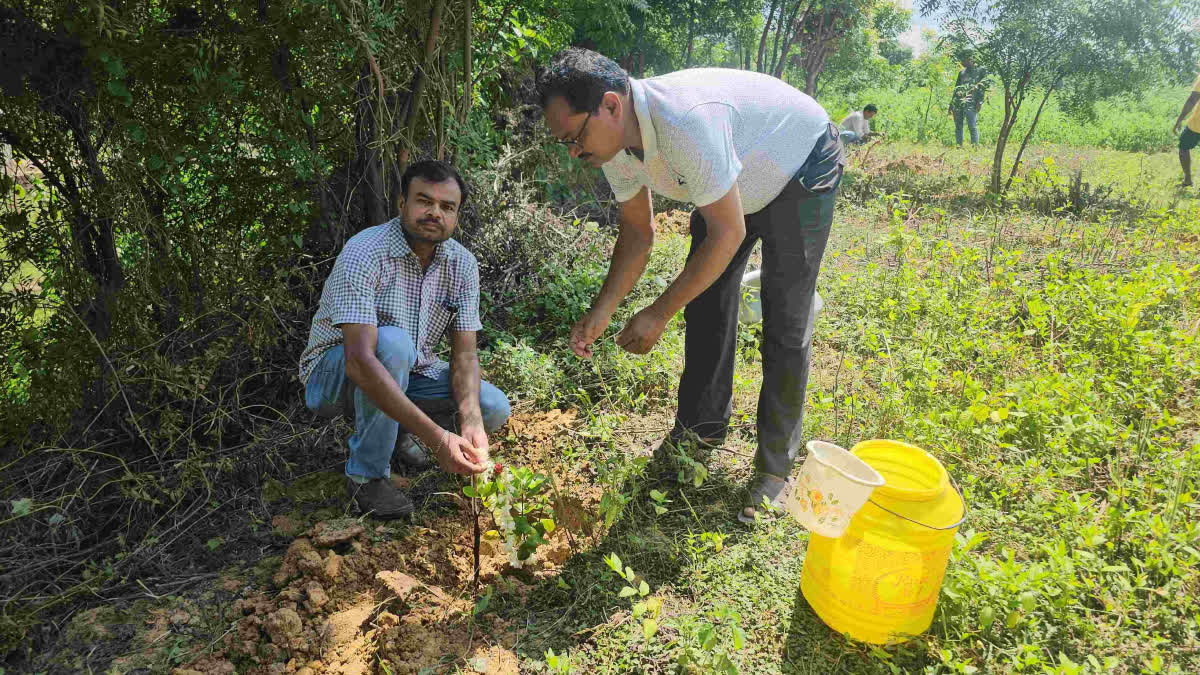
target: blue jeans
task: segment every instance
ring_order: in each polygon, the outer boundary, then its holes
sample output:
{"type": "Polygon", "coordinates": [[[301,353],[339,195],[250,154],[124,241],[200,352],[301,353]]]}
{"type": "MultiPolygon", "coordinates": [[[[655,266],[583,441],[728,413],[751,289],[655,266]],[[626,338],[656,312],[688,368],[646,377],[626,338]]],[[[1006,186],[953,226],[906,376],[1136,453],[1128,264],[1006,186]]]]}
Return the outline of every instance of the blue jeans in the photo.
{"type": "Polygon", "coordinates": [[[965,120],[969,129],[970,137],[972,145],[978,145],[979,139],[977,124],[977,111],[972,104],[966,104],[964,108],[955,109],[954,114],[956,141],[958,146],[963,146],[963,124],[965,120]]]}
{"type": "MultiPolygon", "coordinates": [[[[346,376],[344,348],[340,344],[326,351],[311,374],[306,386],[305,401],[308,408],[323,417],[332,418],[348,412],[352,403],[355,417],[355,433],[348,441],[350,456],[345,468],[345,474],[370,478],[387,478],[390,474],[390,461],[400,430],[399,423],[387,415],[346,376]]],[[[434,379],[410,372],[417,357],[415,345],[408,333],[399,327],[381,326],[378,330],[376,356],[410,399],[447,399],[452,397],[451,375],[447,369],[434,379]]],[[[510,404],[505,394],[488,382],[480,381],[480,404],[485,430],[490,433],[504,424],[510,413],[510,404]]]]}

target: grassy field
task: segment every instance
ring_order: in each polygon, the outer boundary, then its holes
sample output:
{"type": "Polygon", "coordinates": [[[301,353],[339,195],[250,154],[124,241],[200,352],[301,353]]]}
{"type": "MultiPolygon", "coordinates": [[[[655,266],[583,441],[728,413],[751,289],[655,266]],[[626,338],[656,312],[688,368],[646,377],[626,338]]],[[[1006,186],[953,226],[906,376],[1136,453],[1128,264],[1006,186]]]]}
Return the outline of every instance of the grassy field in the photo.
{"type": "MultiPolygon", "coordinates": [[[[1142,153],[1166,152],[1177,146],[1177,137],[1172,131],[1172,125],[1189,93],[1187,87],[1164,87],[1150,90],[1137,97],[1122,96],[1096,102],[1095,119],[1078,119],[1062,111],[1053,97],[1043,110],[1032,139],[1033,144],[1061,144],[1081,148],[1086,147],[1121,150],[1142,153]]],[[[924,141],[934,144],[952,145],[955,141],[953,118],[948,112],[950,85],[930,89],[911,88],[900,91],[890,88],[867,89],[856,92],[849,100],[835,95],[820,100],[838,122],[848,112],[873,102],[879,107],[879,115],[871,121],[873,129],[886,132],[893,141],[924,141]]],[[[996,137],[1004,115],[1003,89],[993,81],[978,118],[980,136],[985,144],[996,137]]],[[[1040,100],[1037,95],[1021,109],[1020,118],[1012,133],[1009,152],[1015,152],[1028,129],[1040,100]]]]}
{"type": "MultiPolygon", "coordinates": [[[[483,534],[481,586],[474,588],[472,516],[460,482],[433,474],[401,478],[423,506],[412,524],[380,524],[346,516],[338,471],[344,428],[333,429],[312,452],[328,452],[330,470],[267,486],[246,530],[209,541],[198,557],[240,551],[219,574],[200,575],[177,591],[116,601],[76,615],[41,666],[52,672],[192,669],[199,672],[537,672],[950,673],[954,672],[1187,673],[1200,671],[1200,515],[1195,495],[1200,479],[1200,200],[1179,191],[1173,155],[1039,147],[1007,203],[983,196],[989,152],[894,144],[856,151],[819,284],[827,304],[816,331],[806,435],[847,445],[869,438],[896,438],[920,445],[939,458],[960,484],[972,514],[960,530],[931,630],[905,643],[880,649],[830,632],[798,592],[808,533],[788,519],[748,529],[733,520],[752,464],[755,406],[761,373],[754,325],[742,328],[732,434],[725,447],[696,457],[684,487],[661,481],[648,456],[670,426],[677,373],[682,361],[682,317],[677,317],[653,354],[631,357],[603,338],[592,363],[567,355],[565,332],[602,277],[605,236],[598,232],[593,263],[566,269],[547,266],[537,296],[517,306],[505,329],[495,329],[485,374],[515,396],[515,416],[497,440],[499,460],[552,478],[524,495],[552,521],[533,563],[514,570],[491,536],[483,534]]],[[[624,319],[681,267],[686,250],[686,212],[660,215],[660,240],[648,274],[618,318],[624,319]]]]}

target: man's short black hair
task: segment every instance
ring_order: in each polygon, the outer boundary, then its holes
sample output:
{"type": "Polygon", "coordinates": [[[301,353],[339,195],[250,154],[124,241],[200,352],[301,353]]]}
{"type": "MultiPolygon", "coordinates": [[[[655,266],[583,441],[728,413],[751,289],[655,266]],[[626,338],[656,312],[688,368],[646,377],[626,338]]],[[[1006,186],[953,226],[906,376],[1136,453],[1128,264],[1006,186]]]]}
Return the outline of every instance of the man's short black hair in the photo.
{"type": "Polygon", "coordinates": [[[549,65],[538,76],[537,85],[541,104],[544,108],[553,97],[562,96],[574,113],[595,112],[599,109],[604,94],[611,91],[623,94],[629,94],[629,74],[612,59],[585,48],[570,47],[554,55],[549,65]]]}
{"type": "Polygon", "coordinates": [[[409,198],[409,188],[413,178],[420,178],[433,183],[440,183],[452,178],[456,181],[460,189],[461,196],[459,206],[465,205],[468,197],[468,186],[453,166],[444,161],[428,159],[415,162],[409,165],[401,178],[401,187],[405,200],[409,198]]]}
{"type": "Polygon", "coordinates": [[[874,113],[878,110],[876,104],[868,104],[863,108],[863,112],[870,112],[874,113]]]}

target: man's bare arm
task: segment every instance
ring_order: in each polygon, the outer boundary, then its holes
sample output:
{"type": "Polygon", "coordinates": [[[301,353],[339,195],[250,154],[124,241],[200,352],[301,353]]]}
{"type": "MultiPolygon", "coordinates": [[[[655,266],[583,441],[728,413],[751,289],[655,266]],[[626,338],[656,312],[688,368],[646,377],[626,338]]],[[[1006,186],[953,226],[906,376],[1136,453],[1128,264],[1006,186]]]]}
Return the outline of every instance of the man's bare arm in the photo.
{"type": "Polygon", "coordinates": [[[631,290],[646,268],[654,242],[651,195],[648,188],[643,187],[635,197],[620,205],[620,230],[606,279],[591,308],[574,326],[571,333],[571,348],[580,357],[589,358],[592,353],[591,345],[608,326],[612,316],[621,301],[631,290]]]}
{"type": "Polygon", "coordinates": [[[433,449],[443,469],[460,474],[478,473],[484,467],[465,454],[469,445],[465,440],[441,428],[411,401],[376,355],[378,329],[373,324],[339,324],[344,336],[346,374],[375,404],[381,411],[417,437],[429,448],[433,449]]]}
{"type": "Polygon", "coordinates": [[[1175,123],[1174,128],[1175,132],[1178,133],[1183,122],[1189,115],[1197,103],[1200,102],[1200,92],[1192,92],[1186,100],[1180,113],[1175,123]]]}

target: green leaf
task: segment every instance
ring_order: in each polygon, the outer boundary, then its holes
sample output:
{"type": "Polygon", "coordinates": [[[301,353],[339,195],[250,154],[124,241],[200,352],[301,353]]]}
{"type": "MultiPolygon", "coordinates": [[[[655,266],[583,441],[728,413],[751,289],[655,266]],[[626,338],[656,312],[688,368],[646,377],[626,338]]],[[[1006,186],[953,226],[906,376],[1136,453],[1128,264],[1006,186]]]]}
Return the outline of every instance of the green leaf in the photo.
{"type": "Polygon", "coordinates": [[[541,520],[541,522],[547,534],[552,533],[556,528],[556,524],[552,519],[546,518],[541,520]]]}
{"type": "Polygon", "coordinates": [[[662,602],[660,598],[652,597],[646,600],[644,604],[651,616],[657,618],[661,612],[662,606],[662,602]]]}
{"type": "Polygon", "coordinates": [[[651,489],[650,494],[652,499],[660,503],[665,500],[666,496],[663,492],[656,490],[651,489]]]}
{"type": "Polygon", "coordinates": [[[993,608],[989,606],[985,606],[980,612],[979,620],[981,628],[986,631],[992,624],[995,618],[995,613],[993,608]]]}
{"type": "Polygon", "coordinates": [[[619,593],[619,597],[624,598],[633,596],[637,595],[637,590],[629,586],[624,586],[619,593]]]}
{"type": "Polygon", "coordinates": [[[622,561],[616,553],[612,553],[607,556],[604,559],[609,568],[618,574],[621,574],[622,565],[622,561]]]}
{"type": "Polygon", "coordinates": [[[1026,591],[1020,595],[1020,601],[1023,612],[1031,612],[1036,606],[1037,597],[1035,593],[1031,591],[1026,591]]]}
{"type": "Polygon", "coordinates": [[[466,485],[468,486],[464,486],[463,491],[464,495],[473,498],[477,498],[480,496],[478,491],[471,485],[466,485]]]}
{"type": "Polygon", "coordinates": [[[733,645],[735,650],[741,650],[745,644],[745,632],[740,626],[734,625],[732,629],[733,635],[733,645]]]}
{"type": "Polygon", "coordinates": [[[1021,619],[1021,612],[1017,610],[1013,610],[1009,612],[1006,618],[1006,624],[1007,628],[1011,629],[1018,625],[1021,619]]]}
{"type": "Polygon", "coordinates": [[[115,58],[109,57],[106,53],[104,60],[106,71],[115,78],[121,78],[125,76],[126,72],[122,62],[119,58],[115,58]]]}
{"type": "Polygon", "coordinates": [[[131,97],[123,82],[116,80],[110,80],[106,85],[106,89],[112,96],[123,99],[131,97]]]}
{"type": "Polygon", "coordinates": [[[643,634],[646,641],[650,641],[656,633],[658,629],[658,625],[655,619],[647,618],[642,621],[643,634]]]}
{"type": "Polygon", "coordinates": [[[625,579],[632,583],[635,577],[635,573],[630,566],[626,566],[624,571],[624,575],[623,575],[625,579]]]}
{"type": "Polygon", "coordinates": [[[28,516],[32,512],[33,502],[29,497],[10,501],[13,516],[18,517],[28,516]]]}
{"type": "Polygon", "coordinates": [[[649,594],[650,590],[648,584],[644,579],[640,583],[638,591],[641,596],[645,596],[649,594]]]}
{"type": "Polygon", "coordinates": [[[655,505],[654,508],[657,515],[662,515],[668,511],[666,507],[655,505]]]}
{"type": "Polygon", "coordinates": [[[697,463],[694,467],[693,472],[693,483],[695,487],[700,487],[707,478],[708,472],[705,466],[697,463]]]}
{"type": "Polygon", "coordinates": [[[475,604],[473,612],[475,616],[479,616],[485,612],[489,606],[493,591],[493,586],[488,586],[485,593],[475,604]]]}

